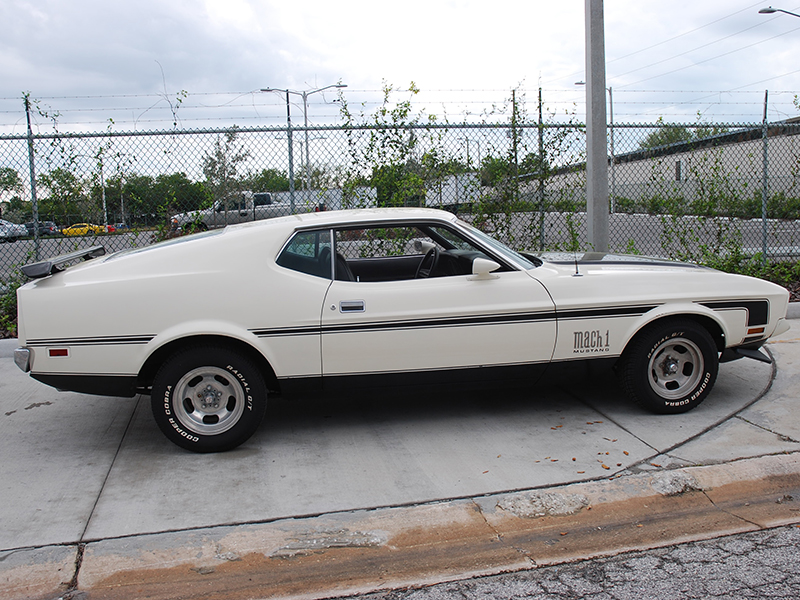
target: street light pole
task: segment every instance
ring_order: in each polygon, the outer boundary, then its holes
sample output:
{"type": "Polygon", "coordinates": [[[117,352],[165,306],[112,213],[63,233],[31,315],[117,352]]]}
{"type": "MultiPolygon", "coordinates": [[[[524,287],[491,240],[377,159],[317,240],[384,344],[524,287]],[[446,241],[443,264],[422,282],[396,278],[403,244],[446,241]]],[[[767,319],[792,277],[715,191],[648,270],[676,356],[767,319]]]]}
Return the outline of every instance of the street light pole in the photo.
{"type": "Polygon", "coordinates": [[[99,163],[100,169],[100,175],[101,191],[102,203],[104,215],[104,224],[107,232],[108,230],[108,215],[106,199],[104,176],[104,165],[103,156],[101,151],[98,156],[99,163]]]}
{"type": "Polygon", "coordinates": [[[108,215],[105,190],[104,171],[103,148],[101,147],[96,155],[89,155],[81,154],[73,155],[77,158],[92,158],[98,161],[101,190],[101,195],[104,217],[104,225],[107,232],[108,228],[108,215]]]}
{"type": "Polygon", "coordinates": [[[758,14],[772,14],[778,12],[784,13],[793,16],[800,18],[800,14],[797,14],[790,11],[785,10],[778,8],[774,8],[770,6],[770,7],[760,9],[758,14]]]}
{"type": "MultiPolygon", "coordinates": [[[[333,88],[344,88],[348,85],[339,83],[326,86],[308,91],[296,91],[287,89],[267,88],[262,88],[261,92],[285,92],[286,96],[287,112],[287,126],[289,169],[290,191],[290,203],[292,215],[295,211],[294,188],[293,159],[292,134],[290,112],[290,94],[300,95],[303,98],[305,150],[306,192],[308,192],[310,183],[310,171],[307,100],[308,96],[318,92],[333,88]]],[[[305,200],[308,201],[307,195],[305,200]]]]}
{"type": "Polygon", "coordinates": [[[612,87],[608,87],[607,90],[609,94],[610,129],[610,143],[611,165],[611,183],[610,206],[610,211],[612,215],[615,211],[615,159],[614,136],[613,96],[612,87]]]}

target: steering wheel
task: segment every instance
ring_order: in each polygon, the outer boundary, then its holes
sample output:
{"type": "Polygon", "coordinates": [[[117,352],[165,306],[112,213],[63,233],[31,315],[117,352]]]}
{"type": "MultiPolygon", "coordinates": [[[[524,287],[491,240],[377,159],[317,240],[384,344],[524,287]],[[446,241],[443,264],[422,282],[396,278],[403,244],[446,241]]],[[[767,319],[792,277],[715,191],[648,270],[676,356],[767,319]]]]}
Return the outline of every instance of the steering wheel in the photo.
{"type": "Polygon", "coordinates": [[[416,271],[415,278],[425,278],[429,277],[436,267],[439,260],[439,249],[435,246],[432,247],[426,252],[418,266],[416,271]],[[427,268],[426,263],[431,263],[427,268]]]}

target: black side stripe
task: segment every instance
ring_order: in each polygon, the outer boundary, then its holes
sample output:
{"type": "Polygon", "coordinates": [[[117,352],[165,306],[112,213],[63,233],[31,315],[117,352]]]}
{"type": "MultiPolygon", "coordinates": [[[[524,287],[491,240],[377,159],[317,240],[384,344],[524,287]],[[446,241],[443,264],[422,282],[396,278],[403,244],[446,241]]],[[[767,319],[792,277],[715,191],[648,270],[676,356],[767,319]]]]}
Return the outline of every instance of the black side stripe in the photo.
{"type": "Polygon", "coordinates": [[[436,319],[422,319],[402,321],[370,322],[335,325],[320,327],[277,328],[273,329],[250,329],[252,333],[259,337],[272,337],[377,331],[473,326],[498,325],[520,323],[530,323],[563,320],[641,316],[658,305],[637,306],[582,309],[561,312],[557,311],[493,315],[482,315],[436,319]]]}
{"type": "Polygon", "coordinates": [[[364,323],[356,325],[342,325],[323,327],[323,333],[338,333],[356,331],[371,331],[394,330],[432,328],[470,326],[497,325],[516,323],[550,321],[555,319],[555,313],[549,310],[548,312],[519,314],[474,316],[443,319],[428,319],[392,322],[374,323],[364,323]]]}
{"type": "Polygon", "coordinates": [[[767,325],[769,321],[769,300],[731,300],[729,301],[701,302],[698,303],[712,310],[720,310],[743,309],[747,311],[747,327],[767,325]]]}
{"type": "Polygon", "coordinates": [[[156,335],[138,335],[136,336],[107,336],[97,337],[33,339],[27,341],[27,346],[64,346],[113,345],[140,345],[149,343],[156,335]]]}
{"type": "Polygon", "coordinates": [[[646,305],[619,307],[584,309],[561,311],[557,313],[558,320],[568,320],[635,316],[640,316],[656,308],[659,305],[646,305]]]}
{"type": "Polygon", "coordinates": [[[320,335],[322,329],[318,326],[312,326],[308,327],[286,328],[260,329],[249,329],[250,332],[258,337],[276,337],[291,336],[314,335],[320,335]]]}
{"type": "Polygon", "coordinates": [[[257,337],[271,337],[291,335],[302,335],[328,333],[348,333],[357,332],[452,327],[463,326],[491,325],[555,320],[555,312],[548,311],[539,313],[529,313],[502,315],[482,315],[454,318],[432,319],[419,319],[403,321],[369,322],[315,327],[267,329],[251,330],[257,337]]]}

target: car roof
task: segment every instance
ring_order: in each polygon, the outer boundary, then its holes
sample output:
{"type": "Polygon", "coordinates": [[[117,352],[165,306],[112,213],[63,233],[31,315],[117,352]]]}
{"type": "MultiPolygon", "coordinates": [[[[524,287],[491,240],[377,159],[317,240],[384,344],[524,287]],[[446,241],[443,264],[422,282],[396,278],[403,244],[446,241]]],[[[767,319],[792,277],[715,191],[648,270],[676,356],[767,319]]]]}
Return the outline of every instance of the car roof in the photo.
{"type": "Polygon", "coordinates": [[[300,229],[324,227],[329,226],[333,227],[351,224],[364,224],[428,220],[433,220],[445,222],[454,222],[458,219],[451,213],[437,209],[425,208],[365,208],[303,213],[228,226],[229,228],[260,227],[282,229],[300,229]]]}

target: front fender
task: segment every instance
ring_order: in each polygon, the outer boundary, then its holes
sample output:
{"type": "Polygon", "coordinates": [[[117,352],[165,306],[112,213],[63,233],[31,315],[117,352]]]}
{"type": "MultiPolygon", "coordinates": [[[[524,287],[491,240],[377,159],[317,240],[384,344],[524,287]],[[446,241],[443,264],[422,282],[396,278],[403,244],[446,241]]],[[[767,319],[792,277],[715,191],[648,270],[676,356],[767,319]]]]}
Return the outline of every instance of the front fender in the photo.
{"type": "Polygon", "coordinates": [[[641,330],[663,319],[675,317],[688,317],[701,321],[710,331],[721,351],[723,347],[740,342],[744,336],[746,323],[746,311],[729,310],[723,313],[694,302],[681,302],[649,306],[640,306],[597,308],[590,310],[562,311],[558,317],[558,339],[554,356],[556,361],[613,357],[619,357],[631,341],[641,330]]]}
{"type": "Polygon", "coordinates": [[[622,340],[624,349],[637,333],[651,324],[666,318],[679,317],[687,317],[701,321],[717,343],[719,350],[741,343],[745,336],[747,327],[747,311],[743,309],[720,311],[714,310],[700,303],[690,302],[661,305],[643,315],[633,323],[624,335],[622,340]],[[716,326],[717,331],[710,325],[712,324],[716,326]]]}

